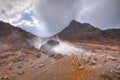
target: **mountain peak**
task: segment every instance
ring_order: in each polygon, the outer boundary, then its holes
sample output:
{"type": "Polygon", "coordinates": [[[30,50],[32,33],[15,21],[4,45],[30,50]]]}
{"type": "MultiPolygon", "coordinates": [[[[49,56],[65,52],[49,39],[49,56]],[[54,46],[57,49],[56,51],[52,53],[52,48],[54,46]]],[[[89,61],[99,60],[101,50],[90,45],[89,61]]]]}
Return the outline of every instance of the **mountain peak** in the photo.
{"type": "Polygon", "coordinates": [[[72,20],[70,23],[70,24],[77,23],[75,24],[79,23],[81,23],[75,20],[72,20]]]}
{"type": "Polygon", "coordinates": [[[3,25],[11,25],[9,23],[2,21],[0,21],[0,26],[3,25]]]}
{"type": "Polygon", "coordinates": [[[81,23],[76,21],[77,20],[72,20],[68,26],[69,27],[78,27],[76,26],[81,25],[81,23]]]}
{"type": "Polygon", "coordinates": [[[91,25],[92,24],[86,23],[81,23],[75,20],[72,20],[69,25],[68,25],[66,29],[68,28],[71,29],[69,28],[76,29],[74,28],[79,29],[84,29],[85,28],[89,29],[93,29],[96,28],[91,25]]]}
{"type": "Polygon", "coordinates": [[[105,32],[107,31],[100,30],[100,29],[95,27],[88,23],[82,23],[75,21],[77,20],[72,20],[70,23],[64,30],[57,34],[55,35],[64,40],[75,41],[88,41],[86,42],[90,41],[89,42],[96,41],[100,42],[98,41],[103,41],[107,39],[110,39],[111,37],[112,36],[107,33],[105,32]]]}
{"type": "Polygon", "coordinates": [[[0,22],[0,31],[6,30],[10,30],[14,28],[11,24],[1,21],[0,22]]]}

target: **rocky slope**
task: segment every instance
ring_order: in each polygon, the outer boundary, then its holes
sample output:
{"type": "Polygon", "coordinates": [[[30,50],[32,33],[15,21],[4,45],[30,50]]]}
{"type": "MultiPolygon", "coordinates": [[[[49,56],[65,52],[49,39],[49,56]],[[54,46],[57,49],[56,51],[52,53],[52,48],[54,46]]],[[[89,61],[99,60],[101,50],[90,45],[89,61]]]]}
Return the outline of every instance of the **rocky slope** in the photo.
{"type": "Polygon", "coordinates": [[[100,43],[106,42],[113,43],[117,42],[115,43],[118,44],[120,43],[120,39],[119,32],[120,34],[120,29],[103,30],[101,30],[87,23],[80,23],[74,20],[64,29],[64,30],[55,35],[64,40],[66,40],[74,42],[76,41],[77,42],[82,42],[80,41],[85,42],[102,42],[100,43]]]}
{"type": "MultiPolygon", "coordinates": [[[[63,40],[58,40],[55,38],[51,38],[40,41],[38,37],[38,42],[36,42],[36,44],[43,43],[44,40],[45,42],[38,49],[34,47],[31,45],[32,41],[33,38],[37,38],[34,35],[19,28],[13,26],[7,23],[1,22],[0,23],[0,80],[120,80],[120,64],[119,66],[120,60],[120,50],[119,46],[102,45],[96,44],[80,43],[74,44],[62,41],[63,40]],[[52,51],[56,51],[59,53],[55,53],[52,51]],[[76,52],[73,55],[72,52],[76,52]],[[66,54],[63,52],[68,52],[66,54]],[[71,53],[68,56],[67,54],[71,53]],[[62,52],[63,53],[60,53],[58,52],[62,52]],[[76,50],[77,47],[77,52],[76,50]]],[[[69,39],[73,41],[78,41],[80,40],[76,38],[82,35],[86,36],[81,40],[89,40],[89,39],[94,41],[94,35],[98,40],[105,39],[109,33],[109,31],[103,35],[101,30],[98,29],[93,27],[88,24],[83,24],[73,21],[73,23],[76,22],[76,24],[74,24],[75,27],[71,26],[70,30],[63,31],[64,33],[64,38],[62,39],[69,39]],[[77,34],[82,32],[84,32],[85,29],[87,32],[83,34],[77,34]],[[79,24],[83,25],[83,27],[77,27],[79,24]],[[87,36],[93,37],[91,38],[93,39],[88,38],[87,36]],[[85,28],[84,25],[89,25],[85,28]],[[96,31],[91,31],[91,30],[95,30],[96,31]],[[67,33],[71,32],[71,34],[67,33]],[[78,31],[77,33],[75,32],[78,31]]]]}
{"type": "Polygon", "coordinates": [[[32,42],[32,39],[36,37],[36,36],[30,33],[25,31],[20,28],[16,27],[13,26],[8,23],[2,22],[0,22],[0,52],[13,49],[20,49],[22,47],[31,46],[32,42]]]}
{"type": "Polygon", "coordinates": [[[119,38],[120,38],[120,29],[109,29],[104,31],[114,37],[119,38]]]}

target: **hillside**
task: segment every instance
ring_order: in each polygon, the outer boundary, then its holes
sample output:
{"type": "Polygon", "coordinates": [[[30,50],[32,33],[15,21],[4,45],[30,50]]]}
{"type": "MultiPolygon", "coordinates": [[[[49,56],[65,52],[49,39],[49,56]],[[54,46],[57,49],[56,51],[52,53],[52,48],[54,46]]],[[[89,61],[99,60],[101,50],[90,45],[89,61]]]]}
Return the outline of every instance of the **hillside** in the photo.
{"type": "Polygon", "coordinates": [[[107,30],[102,30],[91,25],[92,24],[86,23],[80,23],[74,20],[73,20],[64,30],[55,35],[64,40],[66,40],[74,42],[92,42],[99,43],[97,42],[102,43],[108,43],[112,44],[116,43],[116,44],[120,43],[120,40],[119,42],[120,38],[119,33],[120,33],[120,29],[113,30],[115,29],[107,30]]]}
{"type": "Polygon", "coordinates": [[[30,33],[25,31],[20,28],[13,26],[11,24],[3,22],[0,22],[0,53],[2,51],[11,50],[12,48],[12,50],[21,48],[22,47],[30,46],[32,43],[32,39],[36,37],[36,36],[30,33]]]}

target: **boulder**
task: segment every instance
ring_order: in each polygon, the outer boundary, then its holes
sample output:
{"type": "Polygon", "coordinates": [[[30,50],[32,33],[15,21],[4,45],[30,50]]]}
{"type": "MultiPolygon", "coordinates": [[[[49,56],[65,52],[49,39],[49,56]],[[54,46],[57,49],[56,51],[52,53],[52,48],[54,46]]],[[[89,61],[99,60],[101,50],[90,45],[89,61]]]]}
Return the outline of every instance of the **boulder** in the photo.
{"type": "Polygon", "coordinates": [[[48,42],[44,44],[40,47],[40,51],[42,51],[42,52],[47,54],[48,53],[52,51],[50,50],[54,47],[59,44],[59,42],[54,40],[49,40],[48,42]]]}

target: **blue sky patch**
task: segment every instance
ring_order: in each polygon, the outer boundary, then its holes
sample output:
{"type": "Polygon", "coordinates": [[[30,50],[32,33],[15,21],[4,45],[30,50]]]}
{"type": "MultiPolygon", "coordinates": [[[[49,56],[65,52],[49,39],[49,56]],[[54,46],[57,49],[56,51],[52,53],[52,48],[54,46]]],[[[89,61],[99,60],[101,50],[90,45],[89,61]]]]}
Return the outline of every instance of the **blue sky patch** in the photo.
{"type": "Polygon", "coordinates": [[[23,13],[22,16],[22,20],[26,20],[32,22],[33,22],[33,20],[31,16],[32,16],[32,13],[23,13]]]}

